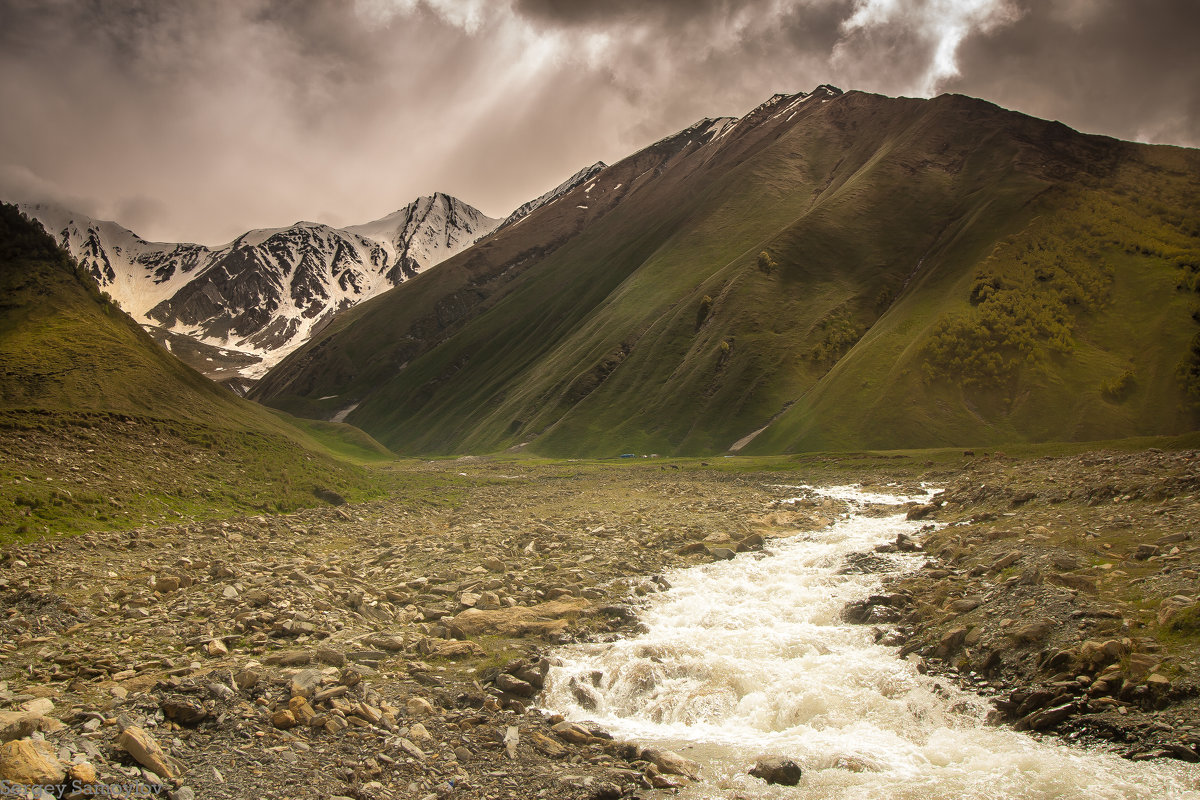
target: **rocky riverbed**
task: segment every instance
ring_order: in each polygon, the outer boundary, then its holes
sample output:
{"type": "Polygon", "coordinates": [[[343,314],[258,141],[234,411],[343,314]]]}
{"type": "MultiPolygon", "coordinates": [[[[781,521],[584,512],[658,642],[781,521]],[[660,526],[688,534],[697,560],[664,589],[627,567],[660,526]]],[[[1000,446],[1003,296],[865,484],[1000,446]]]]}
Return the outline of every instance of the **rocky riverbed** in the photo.
{"type": "MultiPolygon", "coordinates": [[[[571,640],[623,635],[635,625],[637,603],[666,586],[662,570],[736,556],[771,539],[827,526],[845,510],[830,497],[780,505],[796,482],[929,481],[946,486],[934,504],[911,511],[941,525],[900,547],[924,547],[931,560],[920,572],[894,578],[886,598],[852,610],[903,652],[998,699],[997,716],[1045,733],[1117,742],[1129,756],[1196,759],[1196,541],[1195,453],[1090,454],[1031,462],[974,454],[949,463],[857,458],[796,461],[784,472],[745,472],[730,464],[593,464],[463,461],[400,467],[460,476],[455,502],[423,506],[411,496],[297,512],[81,535],[6,547],[0,564],[0,775],[27,781],[118,787],[129,797],[157,786],[167,797],[580,798],[643,796],[687,782],[695,767],[671,753],[612,740],[603,730],[545,715],[535,707],[550,648],[571,640]]],[[[850,559],[847,569],[873,569],[870,554],[850,559]]]]}
{"type": "Polygon", "coordinates": [[[877,625],[877,634],[926,666],[996,700],[996,719],[1025,730],[1102,743],[1133,759],[1172,758],[1200,762],[1200,535],[1196,452],[1099,453],[1022,464],[1005,459],[974,459],[931,504],[912,509],[908,515],[946,525],[919,538],[929,560],[919,572],[891,578],[888,592],[847,608],[850,621],[877,625]]]}

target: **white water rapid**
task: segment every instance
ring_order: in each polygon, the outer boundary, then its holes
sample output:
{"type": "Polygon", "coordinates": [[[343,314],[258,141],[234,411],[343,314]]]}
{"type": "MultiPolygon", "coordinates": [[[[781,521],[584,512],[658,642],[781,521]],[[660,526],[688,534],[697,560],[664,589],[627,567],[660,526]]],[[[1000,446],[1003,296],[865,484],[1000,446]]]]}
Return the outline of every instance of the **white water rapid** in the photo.
{"type": "MultiPolygon", "coordinates": [[[[865,551],[921,526],[900,516],[865,516],[854,513],[824,529],[770,542],[766,552],[669,573],[672,589],[656,596],[640,616],[648,632],[618,642],[568,646],[556,653],[562,664],[551,669],[543,704],[573,720],[595,722],[618,738],[667,747],[702,764],[701,780],[681,792],[681,798],[866,800],[1127,799],[1200,798],[1200,768],[1177,761],[1131,762],[1111,754],[1066,745],[983,724],[988,703],[941,680],[921,674],[894,649],[874,644],[869,627],[841,623],[842,606],[880,589],[878,575],[836,574],[848,553],[865,551]],[[760,755],[785,755],[805,770],[798,787],[770,786],[746,773],[760,755]]],[[[820,494],[860,504],[919,499],[867,495],[849,487],[820,490],[820,494]]],[[[898,567],[919,565],[920,556],[895,556],[898,567]]]]}

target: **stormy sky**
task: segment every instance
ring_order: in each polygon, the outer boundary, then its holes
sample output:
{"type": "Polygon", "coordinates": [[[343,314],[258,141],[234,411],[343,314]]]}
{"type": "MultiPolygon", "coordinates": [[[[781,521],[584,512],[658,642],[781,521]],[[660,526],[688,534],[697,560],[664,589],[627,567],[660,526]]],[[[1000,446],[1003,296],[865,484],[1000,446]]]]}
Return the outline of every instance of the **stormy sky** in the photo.
{"type": "Polygon", "coordinates": [[[596,160],[612,162],[705,116],[742,115],[775,92],[808,91],[820,83],[893,95],[969,94],[1090,132],[1150,142],[1200,146],[1200,2],[1192,0],[423,0],[0,0],[0,199],[55,200],[76,210],[120,222],[148,239],[221,243],[249,228],[282,226],[304,218],[338,225],[369,221],[435,190],[449,193],[498,217],[596,160]]]}

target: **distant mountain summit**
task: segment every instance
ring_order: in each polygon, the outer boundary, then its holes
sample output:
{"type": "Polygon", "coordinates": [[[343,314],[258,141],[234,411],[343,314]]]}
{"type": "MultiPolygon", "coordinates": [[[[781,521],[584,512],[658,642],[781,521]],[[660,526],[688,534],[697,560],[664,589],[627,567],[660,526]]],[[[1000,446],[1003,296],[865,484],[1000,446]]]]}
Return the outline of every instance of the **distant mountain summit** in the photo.
{"type": "Polygon", "coordinates": [[[599,161],[581,170],[553,189],[519,207],[504,220],[499,227],[503,228],[518,223],[534,211],[561,198],[583,183],[591,180],[608,166],[603,161],[599,161]]]}
{"type": "Polygon", "coordinates": [[[419,198],[400,210],[372,222],[343,228],[303,221],[284,228],[252,230],[217,248],[185,243],[152,243],[114,222],[101,221],[51,204],[17,204],[23,214],[36,221],[94,277],[102,289],[161,342],[213,379],[255,378],[318,331],[337,313],[380,293],[463,250],[491,232],[500,222],[455,198],[441,193],[419,198]]]}

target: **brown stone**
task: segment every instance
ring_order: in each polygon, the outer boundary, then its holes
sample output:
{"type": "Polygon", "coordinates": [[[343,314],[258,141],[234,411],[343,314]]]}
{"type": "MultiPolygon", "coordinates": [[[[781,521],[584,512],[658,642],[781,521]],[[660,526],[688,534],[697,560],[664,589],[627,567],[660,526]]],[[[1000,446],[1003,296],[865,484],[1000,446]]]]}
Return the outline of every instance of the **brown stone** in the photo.
{"type": "Polygon", "coordinates": [[[198,701],[191,699],[170,697],[163,700],[160,705],[166,717],[182,725],[193,725],[207,717],[207,711],[203,704],[198,701]]]}
{"type": "Polygon", "coordinates": [[[21,711],[17,712],[0,712],[0,743],[27,737],[36,731],[52,732],[65,727],[60,721],[36,712],[21,711]]]}
{"type": "Polygon", "coordinates": [[[1013,551],[1003,556],[992,564],[991,568],[997,572],[1011,566],[1021,559],[1022,555],[1019,551],[1013,551]]]}
{"type": "Polygon", "coordinates": [[[1021,626],[1014,631],[1012,635],[1020,642],[1035,643],[1042,641],[1048,636],[1053,627],[1053,623],[1043,620],[1031,622],[1021,626]]]}
{"type": "Polygon", "coordinates": [[[969,631],[969,627],[961,626],[950,630],[943,636],[934,652],[935,656],[944,660],[960,648],[969,631]]]}
{"type": "Polygon", "coordinates": [[[973,595],[952,601],[949,605],[950,610],[959,613],[967,613],[979,607],[983,602],[984,598],[980,595],[973,595]]]}
{"type": "Polygon", "coordinates": [[[1098,592],[1098,585],[1095,579],[1084,575],[1067,572],[1069,573],[1053,574],[1049,575],[1046,579],[1049,583],[1078,591],[1094,594],[1098,592]]]}
{"type": "Polygon", "coordinates": [[[1152,691],[1159,694],[1167,692],[1171,686],[1170,680],[1164,676],[1158,673],[1152,673],[1146,679],[1146,685],[1152,691]]]}
{"type": "Polygon", "coordinates": [[[502,691],[524,697],[532,697],[537,691],[533,685],[512,675],[502,673],[496,677],[495,686],[502,691]]]}
{"type": "Polygon", "coordinates": [[[91,785],[96,783],[98,775],[94,766],[88,762],[84,761],[72,764],[68,767],[66,776],[69,782],[76,782],[81,785],[91,785]]]}
{"type": "Polygon", "coordinates": [[[537,749],[546,755],[552,758],[557,758],[565,755],[567,751],[564,747],[554,740],[535,731],[531,731],[526,735],[526,739],[537,749]]]}
{"type": "Polygon", "coordinates": [[[157,577],[154,586],[155,591],[165,594],[178,590],[181,586],[181,582],[179,578],[174,576],[164,576],[157,577]]]}
{"type": "Polygon", "coordinates": [[[1164,599],[1160,604],[1157,613],[1157,621],[1160,626],[1166,626],[1182,611],[1197,604],[1193,598],[1183,595],[1176,595],[1164,599]]]}
{"type": "Polygon", "coordinates": [[[271,720],[274,727],[284,730],[289,729],[296,726],[297,720],[294,714],[290,709],[280,709],[273,713],[271,720]]]}
{"type": "Polygon", "coordinates": [[[798,784],[802,776],[802,771],[799,765],[790,759],[777,756],[758,758],[753,768],[748,772],[751,776],[759,778],[770,784],[793,786],[798,784]]]}
{"type": "Polygon", "coordinates": [[[289,710],[293,716],[295,723],[302,725],[309,725],[316,713],[308,701],[308,700],[302,697],[292,697],[289,702],[289,710]]]}
{"type": "Polygon", "coordinates": [[[699,775],[699,764],[683,757],[672,751],[660,748],[643,748],[640,753],[641,758],[652,763],[664,773],[683,776],[693,780],[697,779],[699,775]]]}
{"type": "Polygon", "coordinates": [[[434,708],[428,701],[420,697],[410,697],[406,702],[406,710],[409,716],[416,717],[430,716],[435,713],[434,708]]]}
{"type": "Polygon", "coordinates": [[[1133,554],[1133,558],[1137,560],[1147,560],[1162,553],[1160,546],[1149,544],[1140,544],[1133,554]]]}
{"type": "Polygon", "coordinates": [[[486,651],[480,646],[474,642],[468,641],[444,640],[432,638],[427,638],[418,643],[418,651],[424,655],[432,656],[437,658],[454,659],[486,656],[486,651]]]}
{"type": "Polygon", "coordinates": [[[27,739],[22,739],[7,743],[0,748],[0,779],[21,785],[39,785],[56,784],[62,781],[65,776],[65,770],[52,748],[44,742],[37,742],[27,739]]]}
{"type": "Polygon", "coordinates": [[[584,728],[580,725],[567,721],[562,721],[552,726],[551,730],[560,738],[570,743],[577,744],[586,744],[592,741],[594,737],[584,728]]]}

